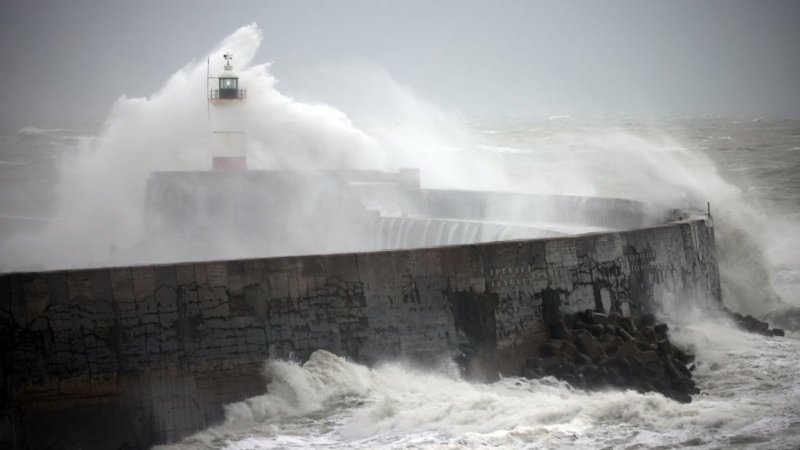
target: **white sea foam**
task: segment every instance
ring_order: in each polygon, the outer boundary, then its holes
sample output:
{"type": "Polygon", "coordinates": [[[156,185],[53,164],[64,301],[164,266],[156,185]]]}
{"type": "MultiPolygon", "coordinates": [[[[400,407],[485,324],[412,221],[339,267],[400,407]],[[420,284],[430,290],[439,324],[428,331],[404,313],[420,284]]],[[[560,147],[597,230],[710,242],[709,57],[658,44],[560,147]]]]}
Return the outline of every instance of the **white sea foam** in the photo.
{"type": "Polygon", "coordinates": [[[702,391],[691,404],[680,404],[654,393],[641,394],[630,391],[581,392],[551,378],[539,380],[508,378],[492,384],[475,384],[462,381],[450,372],[441,373],[416,370],[396,363],[369,369],[322,351],[315,352],[305,365],[274,360],[267,364],[271,381],[265,394],[227,407],[225,423],[197,434],[170,448],[227,448],[232,449],[325,447],[330,448],[478,448],[582,448],[690,445],[700,448],[714,448],[744,445],[755,448],[789,448],[800,443],[800,438],[790,431],[800,420],[800,394],[796,372],[799,340],[795,337],[780,339],[755,336],[738,330],[725,323],[702,318],[672,330],[675,341],[698,351],[697,382],[702,391]]]}

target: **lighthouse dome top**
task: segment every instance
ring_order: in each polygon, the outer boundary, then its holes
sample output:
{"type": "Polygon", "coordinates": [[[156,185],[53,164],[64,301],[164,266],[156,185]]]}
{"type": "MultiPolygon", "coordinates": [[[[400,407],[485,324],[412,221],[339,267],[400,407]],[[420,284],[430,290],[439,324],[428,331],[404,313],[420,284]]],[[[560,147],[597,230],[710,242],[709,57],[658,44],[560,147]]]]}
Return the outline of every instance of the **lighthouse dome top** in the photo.
{"type": "Polygon", "coordinates": [[[238,75],[234,72],[231,70],[227,70],[227,69],[220,73],[218,78],[238,78],[238,75]]]}

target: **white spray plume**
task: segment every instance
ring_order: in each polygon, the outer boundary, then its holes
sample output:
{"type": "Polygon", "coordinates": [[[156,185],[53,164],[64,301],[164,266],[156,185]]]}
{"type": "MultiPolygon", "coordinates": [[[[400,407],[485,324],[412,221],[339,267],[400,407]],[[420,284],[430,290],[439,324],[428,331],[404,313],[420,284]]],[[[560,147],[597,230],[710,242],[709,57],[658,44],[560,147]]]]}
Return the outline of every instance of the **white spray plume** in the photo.
{"type": "MultiPolygon", "coordinates": [[[[114,262],[114,248],[121,254],[141,242],[146,179],[152,172],[174,170],[210,170],[212,154],[211,125],[208,119],[205,89],[207,81],[207,64],[204,58],[190,63],[172,75],[160,90],[149,98],[120,98],[113,107],[100,136],[64,162],[58,187],[59,205],[52,222],[40,233],[16,236],[0,244],[3,255],[0,269],[76,267],[114,262]]],[[[274,78],[267,72],[267,65],[250,65],[262,38],[261,31],[253,24],[241,28],[226,38],[208,54],[212,75],[221,72],[224,52],[234,53],[239,83],[247,88],[247,100],[243,105],[251,167],[255,169],[295,169],[384,168],[384,156],[373,140],[353,126],[344,114],[328,106],[299,103],[277,91],[274,78]]]]}
{"type": "Polygon", "coordinates": [[[774,308],[777,300],[770,281],[776,264],[766,251],[784,236],[768,231],[775,226],[774,220],[746,199],[741,189],[724,179],[708,156],[681,143],[674,137],[650,130],[631,131],[626,129],[609,128],[599,123],[582,127],[566,123],[566,129],[559,131],[560,126],[540,135],[525,143],[535,157],[522,158],[514,154],[508,156],[509,161],[520,161],[515,171],[521,174],[528,173],[536,185],[532,187],[519,182],[509,182],[516,189],[533,189],[548,192],[547,186],[555,187],[557,193],[618,197],[634,199],[665,208],[692,208],[704,210],[709,202],[715,219],[717,248],[725,300],[728,305],[744,313],[762,313],[774,308]]]}
{"type": "Polygon", "coordinates": [[[387,149],[396,165],[422,168],[423,185],[437,187],[629,198],[645,202],[655,211],[676,208],[706,209],[708,202],[716,219],[719,258],[725,300],[728,305],[744,313],[761,314],[778,305],[772,282],[775,266],[791,262],[791,252],[786,251],[786,237],[797,233],[797,226],[768,216],[758,205],[748,200],[740,187],[724,179],[710,157],[675,135],[675,126],[668,134],[657,124],[613,125],[614,121],[558,121],[538,122],[514,120],[476,124],[470,128],[418,96],[412,89],[396,83],[384,70],[362,63],[313,74],[335,88],[320,90],[351,116],[355,124],[365,130],[387,149]]]}

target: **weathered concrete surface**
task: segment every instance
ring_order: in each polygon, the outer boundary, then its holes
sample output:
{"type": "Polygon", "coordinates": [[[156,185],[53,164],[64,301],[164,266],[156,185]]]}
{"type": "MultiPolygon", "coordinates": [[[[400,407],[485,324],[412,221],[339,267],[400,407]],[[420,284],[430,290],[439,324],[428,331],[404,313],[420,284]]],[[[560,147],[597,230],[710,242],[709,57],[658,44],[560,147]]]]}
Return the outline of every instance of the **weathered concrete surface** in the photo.
{"type": "Polygon", "coordinates": [[[524,346],[525,337],[541,330],[546,317],[561,312],[573,312],[589,308],[625,314],[659,310],[669,313],[691,306],[710,306],[721,301],[711,221],[697,219],[635,230],[548,239],[384,252],[295,257],[2,275],[0,279],[0,367],[3,386],[0,446],[14,448],[138,448],[177,439],[222,419],[222,404],[263,392],[262,365],[268,357],[306,358],[313,350],[324,349],[367,363],[399,357],[427,361],[464,354],[490,368],[515,366],[516,349],[524,346]]]}

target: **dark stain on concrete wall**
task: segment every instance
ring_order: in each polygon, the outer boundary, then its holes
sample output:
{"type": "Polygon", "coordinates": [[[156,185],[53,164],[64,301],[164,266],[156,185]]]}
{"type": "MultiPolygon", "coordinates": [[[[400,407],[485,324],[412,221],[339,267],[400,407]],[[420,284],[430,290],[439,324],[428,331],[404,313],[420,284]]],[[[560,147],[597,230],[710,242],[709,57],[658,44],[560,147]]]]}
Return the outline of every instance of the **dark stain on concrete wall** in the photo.
{"type": "MultiPolygon", "coordinates": [[[[452,313],[456,331],[465,334],[468,341],[459,348],[460,353],[459,358],[463,358],[465,364],[476,356],[482,358],[481,365],[491,364],[497,344],[496,322],[495,311],[499,302],[498,294],[489,292],[478,293],[471,289],[463,291],[447,291],[443,294],[447,297],[452,313]]],[[[474,373],[480,369],[474,368],[469,371],[474,373]]]]}

